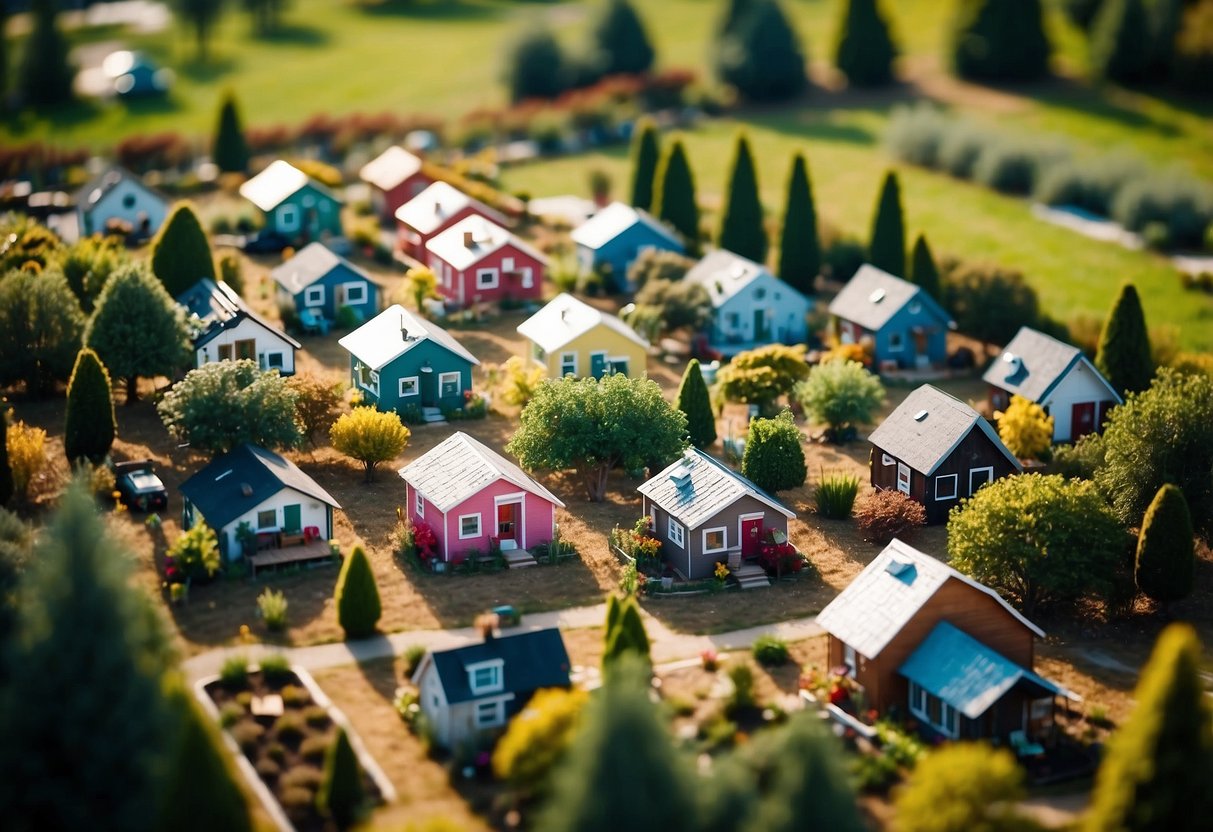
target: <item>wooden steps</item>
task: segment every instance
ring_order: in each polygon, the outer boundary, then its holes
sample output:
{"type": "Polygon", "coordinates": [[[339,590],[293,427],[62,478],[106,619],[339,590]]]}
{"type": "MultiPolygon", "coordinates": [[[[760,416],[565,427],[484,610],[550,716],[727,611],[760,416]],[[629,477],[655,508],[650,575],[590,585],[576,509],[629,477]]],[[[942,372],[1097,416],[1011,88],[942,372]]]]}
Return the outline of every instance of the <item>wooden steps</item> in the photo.
{"type": "Polygon", "coordinates": [[[737,582],[740,588],[744,590],[770,586],[768,576],[762,567],[752,563],[745,563],[732,571],[732,576],[737,582]]]}
{"type": "Polygon", "coordinates": [[[440,409],[436,407],[422,407],[422,413],[424,424],[446,424],[447,422],[440,409]]]}
{"type": "Polygon", "coordinates": [[[506,562],[508,568],[513,569],[537,566],[537,562],[531,554],[531,553],[523,549],[517,549],[509,550],[503,549],[502,554],[506,562]]]}

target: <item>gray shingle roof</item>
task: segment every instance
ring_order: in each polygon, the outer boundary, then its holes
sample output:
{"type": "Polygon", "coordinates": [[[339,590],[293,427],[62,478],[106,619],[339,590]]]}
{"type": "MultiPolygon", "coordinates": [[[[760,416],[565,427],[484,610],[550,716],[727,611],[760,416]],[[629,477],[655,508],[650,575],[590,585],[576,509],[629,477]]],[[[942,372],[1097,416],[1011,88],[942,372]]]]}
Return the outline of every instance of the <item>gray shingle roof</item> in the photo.
{"type": "Polygon", "coordinates": [[[856,323],[870,331],[878,331],[902,308],[912,301],[919,301],[936,315],[943,324],[952,327],[954,323],[946,312],[927,294],[914,285],[869,264],[864,264],[828,306],[831,315],[856,323]]]}
{"type": "Polygon", "coordinates": [[[962,574],[941,561],[895,539],[817,616],[818,625],[866,658],[875,658],[917,613],[948,579],[958,580],[992,597],[1017,620],[1039,637],[1045,634],[1012,607],[993,590],[962,574]]]}
{"type": "MultiPolygon", "coordinates": [[[[432,652],[428,655],[439,676],[447,703],[454,704],[509,693],[528,693],[542,688],[569,687],[570,661],[558,628],[549,628],[541,630],[493,638],[464,647],[432,652]],[[471,692],[468,666],[501,659],[503,690],[477,695],[471,692]]],[[[424,669],[424,663],[414,678],[419,678],[424,669]]]]}
{"type": "Polygon", "coordinates": [[[875,446],[906,463],[913,469],[929,476],[939,467],[974,428],[981,430],[1019,471],[1022,467],[1014,455],[1004,445],[991,425],[972,407],[928,383],[914,390],[870,435],[869,440],[875,446]]]}
{"type": "Polygon", "coordinates": [[[613,202],[572,231],[571,237],[575,243],[593,250],[597,250],[637,224],[643,225],[681,250],[682,244],[675,234],[650,214],[621,202],[613,202]]]}
{"type": "MultiPolygon", "coordinates": [[[[707,291],[714,307],[719,307],[762,275],[774,277],[764,266],[727,250],[717,249],[707,254],[694,266],[684,276],[684,280],[701,284],[707,291]]],[[[796,291],[788,286],[789,291],[796,291]]]]}
{"type": "Polygon", "coordinates": [[[297,350],[302,345],[286,333],[252,310],[235,291],[222,280],[217,283],[205,277],[176,298],[176,302],[185,308],[189,315],[196,316],[204,326],[193,341],[195,348],[205,345],[226,330],[238,326],[243,318],[251,319],[297,350]]]}
{"type": "Polygon", "coordinates": [[[146,185],[141,179],[125,169],[116,165],[111,165],[103,170],[75,192],[74,197],[75,204],[86,212],[90,211],[105,195],[124,180],[130,181],[142,190],[154,196],[167,204],[170,200],[163,194],[157,190],[146,185]]]}
{"type": "Polygon", "coordinates": [[[1119,402],[1120,398],[1080,349],[1026,326],[1020,329],[998,358],[993,361],[983,376],[983,381],[1037,403],[1044,403],[1055,387],[1075,365],[1084,361],[1095,377],[1105,384],[1119,402]]]}
{"type": "Polygon", "coordinates": [[[605,326],[647,350],[649,343],[618,317],[601,311],[566,293],[562,293],[517,327],[517,331],[549,353],[553,352],[600,325],[605,326]]]}
{"type": "Polygon", "coordinates": [[[685,451],[683,457],[641,485],[637,490],[692,530],[714,517],[744,495],[752,496],[792,520],[796,515],[776,499],[752,482],[702,451],[691,446],[685,451]],[[689,484],[680,488],[674,478],[689,472],[689,484]]]}
{"type": "Polygon", "coordinates": [[[475,365],[481,362],[451,335],[433,322],[423,319],[398,304],[394,304],[339,340],[339,344],[373,370],[378,370],[424,340],[430,340],[475,365]],[[402,329],[406,330],[410,337],[406,342],[402,336],[402,329]]]}
{"type": "Polygon", "coordinates": [[[271,271],[272,278],[283,288],[293,295],[301,292],[308,286],[320,279],[339,266],[343,266],[369,282],[374,282],[369,273],[336,254],[319,242],[312,242],[301,249],[291,258],[271,271]]]}
{"type": "Polygon", "coordinates": [[[441,511],[445,512],[460,504],[494,482],[503,479],[560,507],[566,505],[513,462],[467,434],[459,431],[399,470],[399,475],[441,511]]]}

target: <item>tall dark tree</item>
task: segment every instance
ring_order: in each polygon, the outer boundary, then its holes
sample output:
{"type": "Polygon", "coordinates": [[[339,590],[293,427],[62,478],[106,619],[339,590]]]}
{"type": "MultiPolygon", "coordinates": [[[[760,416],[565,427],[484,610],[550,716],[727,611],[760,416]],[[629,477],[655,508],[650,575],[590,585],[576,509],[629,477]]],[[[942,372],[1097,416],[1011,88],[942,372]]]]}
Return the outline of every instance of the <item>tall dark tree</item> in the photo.
{"type": "Polygon", "coordinates": [[[716,38],[718,42],[727,36],[735,35],[739,32],[742,25],[757,4],[757,0],[724,0],[724,12],[717,25],[716,38]]]}
{"type": "Polygon", "coordinates": [[[1164,603],[1184,598],[1192,592],[1195,579],[1195,558],[1194,533],[1191,516],[1182,490],[1174,484],[1169,483],[1162,486],[1146,511],[1139,536],[1135,564],[1135,581],[1138,589],[1150,598],[1164,603]]]}
{"type": "Polygon", "coordinates": [[[653,210],[655,181],[660,154],[660,140],[656,125],[651,118],[643,117],[637,122],[632,144],[632,176],[631,203],[634,207],[647,211],[653,210]]]}
{"type": "Polygon", "coordinates": [[[1177,39],[1181,33],[1195,30],[1198,24],[1194,22],[1185,23],[1185,0],[1154,0],[1145,7],[1148,21],[1149,65],[1147,70],[1152,80],[1164,80],[1170,75],[1176,54],[1177,39]]]}
{"type": "Polygon", "coordinates": [[[80,346],[84,317],[64,275],[57,269],[50,269],[39,274],[23,270],[13,271],[0,278],[0,386],[24,383],[28,392],[35,396],[48,394],[58,382],[67,381],[80,346]]]}
{"type": "Polygon", "coordinates": [[[658,165],[654,198],[654,211],[660,219],[669,223],[684,237],[688,252],[697,252],[699,248],[699,215],[694,178],[688,162],[682,141],[676,139],[671,144],[658,165]]]}
{"type": "Polygon", "coordinates": [[[1102,79],[1129,84],[1140,82],[1146,78],[1151,62],[1151,55],[1146,12],[1142,0],[1105,0],[1095,20],[1091,36],[1091,65],[1096,76],[1102,79]]]}
{"type": "Polygon", "coordinates": [[[722,248],[759,263],[764,263],[767,254],[768,242],[763,220],[763,211],[752,152],[747,137],[742,134],[737,137],[734,161],[728,185],[718,244],[722,248]]]}
{"type": "Polygon", "coordinates": [[[685,370],[674,401],[674,407],[686,415],[689,438],[692,444],[701,449],[709,447],[716,441],[717,436],[714,410],[711,403],[710,396],[697,359],[692,359],[685,370]]]}
{"type": "Polygon", "coordinates": [[[780,278],[805,295],[814,295],[816,278],[821,270],[821,252],[816,210],[806,161],[803,153],[796,153],[788,183],[786,203],[781,233],[778,272],[780,278]]]}
{"type": "Polygon", "coordinates": [[[964,78],[981,81],[1000,82],[1029,80],[1047,74],[1050,46],[1044,30],[1042,0],[959,0],[950,43],[952,64],[957,74],[964,78]]]}
{"type": "Polygon", "coordinates": [[[115,418],[110,380],[108,372],[93,350],[85,348],[79,352],[67,390],[64,442],[65,450],[69,463],[84,458],[95,464],[102,462],[109,452],[115,436],[115,418]]]}
{"type": "Polygon", "coordinates": [[[0,508],[6,505],[13,496],[15,485],[8,452],[7,445],[8,406],[0,398],[0,508]]]}
{"type": "Polygon", "coordinates": [[[330,818],[339,830],[349,829],[356,823],[362,812],[365,797],[362,780],[362,770],[356,754],[344,729],[339,728],[335,737],[325,756],[324,777],[317,795],[317,806],[321,813],[330,818]]]}
{"type": "Polygon", "coordinates": [[[904,220],[898,175],[891,170],[886,173],[878,200],[872,226],[869,251],[869,263],[897,277],[905,277],[905,259],[906,249],[904,220]]]}
{"type": "Polygon", "coordinates": [[[613,669],[624,655],[642,659],[647,664],[650,660],[650,644],[640,612],[640,608],[634,597],[630,596],[618,602],[617,619],[604,646],[603,661],[604,670],[613,669]]]}
{"type": "Polygon", "coordinates": [[[877,0],[847,0],[835,54],[835,66],[846,75],[850,86],[869,87],[888,84],[893,78],[893,62],[897,53],[888,24],[879,8],[877,0]]]}
{"type": "Polygon", "coordinates": [[[381,614],[381,602],[375,578],[369,560],[361,546],[356,546],[342,565],[335,591],[335,600],[339,621],[348,639],[367,638],[374,634],[381,614]]]}
{"type": "Polygon", "coordinates": [[[777,0],[754,0],[753,7],[744,13],[734,33],[726,36],[719,47],[718,70],[722,80],[736,88],[742,97],[752,101],[778,101],[797,97],[807,88],[806,56],[799,39],[777,0]]]}
{"type": "Polygon", "coordinates": [[[513,103],[533,98],[551,99],[558,96],[569,88],[572,82],[572,73],[565,55],[554,33],[545,26],[531,26],[512,45],[507,55],[505,78],[513,103]]]}
{"type": "Polygon", "coordinates": [[[228,90],[224,96],[221,106],[214,140],[213,151],[214,162],[222,172],[244,173],[248,170],[249,150],[244,134],[234,93],[228,90]]]}
{"type": "Polygon", "coordinates": [[[175,0],[176,9],[182,21],[192,28],[195,36],[196,53],[198,60],[205,63],[208,59],[208,46],[212,32],[222,13],[223,0],[175,0]]]}
{"type": "Polygon", "coordinates": [[[655,53],[642,20],[629,0],[607,0],[593,30],[593,39],[598,58],[598,70],[604,75],[627,73],[636,74],[648,72],[652,68],[655,58],[655,53]]]}
{"type": "Polygon", "coordinates": [[[1115,389],[1121,394],[1144,391],[1149,385],[1155,370],[1152,358],[1148,333],[1139,296],[1133,284],[1126,282],[1122,287],[1101,332],[1095,362],[1098,369],[1115,389]]]}
{"type": "Polygon", "coordinates": [[[920,233],[916,238],[912,251],[909,280],[937,301],[941,301],[943,296],[939,271],[924,233],[920,233]]]}
{"type": "Polygon", "coordinates": [[[213,256],[207,235],[192,204],[188,202],[181,202],[176,205],[151,243],[150,258],[152,271],[161,281],[170,296],[175,298],[190,288],[201,279],[217,280],[213,256]]]}
{"type": "Polygon", "coordinates": [[[30,13],[33,28],[26,40],[19,72],[19,89],[25,103],[36,107],[64,103],[72,99],[72,88],[75,71],[69,60],[69,43],[56,23],[59,7],[56,0],[31,0],[30,13]]]}

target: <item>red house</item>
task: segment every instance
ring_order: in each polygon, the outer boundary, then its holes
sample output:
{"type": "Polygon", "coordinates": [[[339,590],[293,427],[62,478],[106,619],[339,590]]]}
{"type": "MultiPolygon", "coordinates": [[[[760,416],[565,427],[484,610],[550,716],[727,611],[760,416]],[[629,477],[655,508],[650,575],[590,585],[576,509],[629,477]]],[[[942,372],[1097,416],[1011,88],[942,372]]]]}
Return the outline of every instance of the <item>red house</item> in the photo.
{"type": "Polygon", "coordinates": [[[398,146],[392,146],[360,170],[360,178],[371,186],[373,207],[378,215],[388,223],[392,221],[397,209],[422,192],[432,181],[423,171],[422,159],[398,146]]]}
{"type": "Polygon", "coordinates": [[[438,290],[449,305],[459,308],[482,302],[540,300],[542,293],[542,284],[548,260],[538,251],[502,227],[480,216],[468,216],[428,241],[426,261],[438,277],[438,290]]]}
{"type": "Polygon", "coordinates": [[[425,260],[426,244],[435,236],[454,224],[470,216],[480,216],[504,227],[508,222],[505,216],[446,183],[439,181],[432,184],[397,209],[395,213],[398,235],[398,245],[405,254],[418,260],[425,260]]]}

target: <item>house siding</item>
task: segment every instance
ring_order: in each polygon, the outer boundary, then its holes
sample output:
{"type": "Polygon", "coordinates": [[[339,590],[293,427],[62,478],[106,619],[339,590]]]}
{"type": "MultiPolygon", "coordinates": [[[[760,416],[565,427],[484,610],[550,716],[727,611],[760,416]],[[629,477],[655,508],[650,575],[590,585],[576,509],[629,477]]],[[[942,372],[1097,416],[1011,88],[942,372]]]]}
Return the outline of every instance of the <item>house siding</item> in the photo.
{"type": "Polygon", "coordinates": [[[311,184],[306,184],[300,190],[286,198],[271,211],[265,212],[265,228],[303,242],[313,241],[329,236],[341,236],[343,232],[341,222],[341,204],[328,194],[323,193],[311,184]],[[298,224],[284,225],[283,221],[292,208],[298,224]],[[289,206],[288,211],[283,211],[284,206],[289,206]]]}
{"type": "MultiPolygon", "coordinates": [[[[289,505],[301,505],[301,528],[316,526],[325,540],[331,539],[333,535],[332,516],[332,507],[316,498],[293,489],[285,488],[262,502],[255,508],[238,517],[223,527],[215,529],[221,551],[229,561],[243,559],[243,553],[236,533],[242,523],[247,522],[254,531],[258,531],[257,518],[258,513],[274,509],[277,513],[277,527],[267,530],[280,531],[283,520],[283,507],[289,505]]],[[[204,519],[195,508],[192,513],[193,520],[204,519]]]]}
{"type": "Polygon", "coordinates": [[[396,219],[397,235],[397,243],[402,252],[419,260],[426,260],[426,246],[430,240],[451,226],[470,216],[481,216],[493,222],[498,222],[500,218],[488,217],[473,204],[469,204],[449,216],[434,229],[428,233],[424,233],[405,222],[396,219]]]}
{"type": "Polygon", "coordinates": [[[907,304],[889,319],[880,330],[873,332],[853,322],[840,318],[836,320],[840,340],[844,343],[871,343],[876,367],[888,362],[894,363],[898,368],[912,368],[920,364],[920,355],[925,363],[934,365],[944,362],[947,356],[947,321],[940,319],[929,303],[923,302],[918,312],[910,312],[912,302],[907,304]],[[893,349],[895,339],[900,339],[901,349],[893,349]]]}
{"type": "MultiPolygon", "coordinates": [[[[519,548],[528,549],[552,539],[554,516],[554,505],[538,495],[522,490],[516,484],[500,478],[479,492],[446,512],[445,522],[432,523],[439,538],[438,550],[446,561],[461,562],[472,549],[486,555],[490,547],[490,537],[497,537],[496,498],[522,492],[522,514],[518,521],[519,527],[517,540],[519,548]],[[481,514],[481,535],[461,540],[459,534],[460,515],[481,514]]],[[[409,510],[415,517],[415,491],[410,485],[406,491],[410,500],[409,510]]]]}
{"type": "Polygon", "coordinates": [[[167,217],[169,205],[157,195],[136,182],[124,177],[121,181],[108,191],[95,205],[78,210],[80,237],[86,237],[96,233],[104,233],[108,220],[117,219],[131,224],[137,235],[142,232],[148,235],[156,233],[167,217]],[[135,201],[128,208],[123,202],[130,196],[135,201]],[[144,217],[148,222],[143,226],[144,217]]]}
{"type": "Polygon", "coordinates": [[[358,321],[366,321],[379,312],[379,286],[344,264],[339,264],[291,298],[296,310],[301,311],[309,306],[306,302],[307,289],[319,286],[324,287],[324,303],[317,307],[328,320],[335,320],[339,306],[345,305],[350,306],[358,316],[358,321]],[[360,303],[351,303],[338,302],[338,296],[345,285],[352,283],[364,286],[365,300],[360,303]]]}
{"type": "MultiPolygon", "coordinates": [[[[1038,402],[1054,420],[1053,443],[1067,443],[1075,440],[1073,418],[1073,409],[1076,404],[1091,403],[1093,407],[1095,433],[1102,432],[1101,415],[1118,403],[1116,397],[1089,363],[1081,359],[1070,369],[1043,401],[1038,402]]],[[[995,410],[1003,410],[1008,406],[1012,392],[992,384],[990,392],[990,403],[995,410]]]]}
{"type": "Polygon", "coordinates": [[[351,383],[366,399],[384,410],[398,411],[409,404],[450,408],[462,408],[465,403],[464,393],[472,389],[472,363],[427,339],[379,369],[379,389],[378,393],[361,383],[359,368],[362,362],[351,354],[351,383]],[[441,395],[440,375],[457,371],[460,375],[459,391],[449,395],[441,395]],[[400,379],[414,377],[419,379],[420,389],[417,395],[400,397],[400,379]],[[428,363],[432,373],[422,373],[422,367],[428,363]]]}
{"type": "Polygon", "coordinates": [[[627,276],[628,268],[642,251],[650,249],[683,253],[685,249],[643,224],[638,221],[595,250],[581,245],[577,245],[577,258],[585,270],[601,270],[605,265],[610,267],[610,288],[616,291],[630,291],[633,287],[627,276]]]}
{"type": "Polygon", "coordinates": [[[713,343],[777,343],[794,344],[804,342],[807,336],[806,317],[812,308],[812,302],[774,277],[765,274],[756,278],[746,287],[714,310],[711,338],[713,343]],[[757,315],[763,313],[765,332],[757,331],[755,325],[757,315]]]}
{"type": "Polygon", "coordinates": [[[419,194],[432,183],[431,179],[420,170],[405,179],[392,189],[384,190],[372,185],[371,190],[372,205],[377,214],[389,225],[395,221],[395,212],[402,206],[419,194]]]}
{"type": "Polygon", "coordinates": [[[507,244],[461,271],[456,269],[437,255],[431,255],[431,264],[439,278],[438,291],[449,304],[461,308],[477,303],[496,303],[507,301],[541,300],[546,267],[542,261],[512,244],[507,244]],[[498,271],[497,287],[489,289],[477,289],[477,271],[490,268],[498,271]],[[519,272],[525,268],[531,268],[530,287],[523,287],[519,272]],[[513,273],[504,273],[502,266],[505,258],[513,258],[515,268],[513,273]]]}
{"type": "Polygon", "coordinates": [[[282,363],[278,369],[282,375],[293,375],[295,371],[295,351],[293,345],[256,322],[245,317],[237,326],[224,330],[195,351],[195,366],[200,367],[208,363],[219,361],[219,346],[234,345],[236,341],[251,340],[255,342],[256,359],[261,369],[270,369],[268,356],[274,353],[281,353],[282,363]]]}
{"type": "MultiPolygon", "coordinates": [[[[605,325],[601,324],[547,355],[541,363],[547,368],[549,378],[561,378],[561,356],[571,351],[577,355],[578,377],[590,377],[594,352],[606,351],[608,360],[615,358],[627,359],[627,376],[634,378],[646,376],[647,364],[647,353],[644,347],[605,325]]],[[[535,347],[532,343],[532,356],[535,347]]]]}
{"type": "Polygon", "coordinates": [[[712,576],[717,563],[728,561],[729,552],[740,547],[740,524],[742,515],[762,514],[764,536],[767,530],[775,529],[787,534],[787,517],[759,500],[745,494],[694,529],[690,529],[680,520],[685,530],[685,547],[680,547],[669,539],[668,512],[645,497],[642,506],[648,517],[654,510],[657,516],[653,534],[662,544],[663,558],[688,579],[693,580],[712,576]],[[723,526],[726,530],[726,550],[718,552],[705,553],[703,547],[703,530],[723,526]]]}

